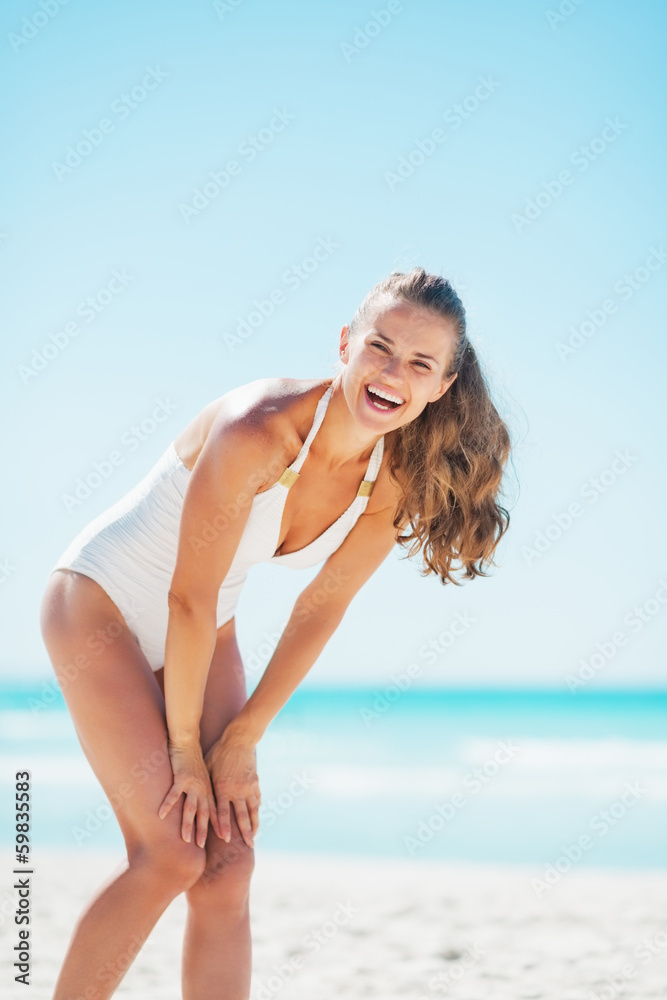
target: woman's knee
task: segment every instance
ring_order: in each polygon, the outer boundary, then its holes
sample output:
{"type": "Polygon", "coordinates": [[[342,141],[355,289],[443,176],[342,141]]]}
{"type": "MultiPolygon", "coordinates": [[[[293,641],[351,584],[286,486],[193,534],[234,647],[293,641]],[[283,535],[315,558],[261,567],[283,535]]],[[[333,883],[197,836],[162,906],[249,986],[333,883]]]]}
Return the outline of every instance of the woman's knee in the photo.
{"type": "Polygon", "coordinates": [[[240,835],[233,837],[229,844],[220,840],[211,832],[208,839],[206,849],[206,865],[200,877],[189,889],[187,893],[188,901],[196,905],[219,907],[232,907],[236,905],[244,905],[247,900],[251,879],[255,864],[255,851],[245,843],[240,835]]]}
{"type": "Polygon", "coordinates": [[[189,843],[185,842],[179,834],[169,837],[157,837],[128,847],[128,857],[131,867],[145,870],[149,873],[151,884],[176,894],[186,891],[201,878],[206,866],[206,852],[193,841],[189,843]]]}

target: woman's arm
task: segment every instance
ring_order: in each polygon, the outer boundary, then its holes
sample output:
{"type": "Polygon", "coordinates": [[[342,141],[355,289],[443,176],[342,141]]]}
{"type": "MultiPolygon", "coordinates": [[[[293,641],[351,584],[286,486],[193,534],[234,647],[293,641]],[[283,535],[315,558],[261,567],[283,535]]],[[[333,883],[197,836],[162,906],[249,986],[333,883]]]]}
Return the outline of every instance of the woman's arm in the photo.
{"type": "Polygon", "coordinates": [[[216,418],[189,478],[180,521],[177,556],[169,592],[169,616],[165,648],[164,679],[166,716],[174,783],[160,806],[159,815],[163,819],[184,792],[186,796],[183,812],[182,837],[189,842],[195,817],[197,821],[197,842],[203,846],[209,817],[218,832],[210,780],[202,757],[199,728],[205,687],[217,635],[216,613],[219,589],[231,565],[247,520],[256,490],[270,475],[268,469],[276,460],[273,436],[261,415],[230,413],[223,408],[216,418]]]}
{"type": "Polygon", "coordinates": [[[327,559],[318,573],[298,598],[288,622],[260,681],[240,712],[230,723],[228,737],[251,743],[257,743],[270,723],[314,664],[331,636],[336,630],[352,598],[377,569],[394,547],[399,532],[393,527],[394,508],[388,507],[372,514],[362,514],[339,548],[327,559]]]}
{"type": "Polygon", "coordinates": [[[253,835],[257,828],[260,798],[255,767],[255,746],[271,721],[283,706],[314,663],[339,624],[353,596],[387,556],[396,542],[397,533],[393,525],[393,507],[371,514],[362,514],[340,547],[328,558],[319,572],[298,598],[288,622],[260,681],[242,709],[227,726],[219,740],[211,748],[206,759],[210,772],[217,805],[218,836],[227,841],[231,837],[230,806],[232,802],[238,823],[247,845],[253,846],[253,835]]]}

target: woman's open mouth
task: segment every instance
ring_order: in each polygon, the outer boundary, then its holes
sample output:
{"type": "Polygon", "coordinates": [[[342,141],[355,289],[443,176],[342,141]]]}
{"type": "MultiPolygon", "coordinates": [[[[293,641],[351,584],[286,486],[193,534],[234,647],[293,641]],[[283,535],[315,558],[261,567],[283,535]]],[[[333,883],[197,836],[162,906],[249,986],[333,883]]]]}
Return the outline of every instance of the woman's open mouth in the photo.
{"type": "Polygon", "coordinates": [[[370,406],[377,411],[389,411],[397,409],[404,405],[405,400],[397,401],[401,398],[393,394],[381,392],[367,384],[365,387],[365,396],[370,406]]]}

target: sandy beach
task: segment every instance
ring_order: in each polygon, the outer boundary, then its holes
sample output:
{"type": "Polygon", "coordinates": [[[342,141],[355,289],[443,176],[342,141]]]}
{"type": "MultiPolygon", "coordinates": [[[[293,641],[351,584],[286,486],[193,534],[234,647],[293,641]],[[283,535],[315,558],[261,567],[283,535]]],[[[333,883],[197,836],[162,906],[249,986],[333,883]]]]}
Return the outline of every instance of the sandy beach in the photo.
{"type": "MultiPolygon", "coordinates": [[[[279,854],[258,849],[251,900],[254,949],[252,999],[323,1000],[334,997],[431,998],[446,996],[461,1000],[594,1000],[664,998],[667,994],[667,873],[574,868],[545,882],[544,871],[526,867],[484,867],[357,857],[279,854]]],[[[34,854],[31,939],[33,954],[30,988],[14,982],[11,956],[15,938],[10,882],[5,879],[0,940],[3,996],[48,1000],[73,923],[90,893],[122,859],[118,852],[49,851],[34,854]]],[[[178,1000],[180,993],[180,952],[186,905],[182,896],[174,900],[135,959],[115,995],[130,1000],[178,1000]]],[[[11,856],[3,851],[6,872],[11,869],[11,856]]]]}

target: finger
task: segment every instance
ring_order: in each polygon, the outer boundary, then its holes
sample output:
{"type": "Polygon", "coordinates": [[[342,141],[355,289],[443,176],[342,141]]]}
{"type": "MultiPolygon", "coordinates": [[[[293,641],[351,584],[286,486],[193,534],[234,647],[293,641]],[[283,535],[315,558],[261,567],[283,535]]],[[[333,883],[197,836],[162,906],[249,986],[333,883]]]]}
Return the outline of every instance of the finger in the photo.
{"type": "Polygon", "coordinates": [[[217,813],[217,806],[214,798],[212,796],[209,802],[209,821],[216,835],[220,839],[222,839],[219,820],[217,813]]]}
{"type": "Polygon", "coordinates": [[[250,797],[247,801],[248,808],[253,835],[257,832],[259,825],[259,803],[256,798],[250,797]]]}
{"type": "Polygon", "coordinates": [[[245,799],[240,799],[233,802],[235,812],[238,825],[245,843],[251,848],[254,846],[253,839],[253,833],[245,799]]]}
{"type": "Polygon", "coordinates": [[[204,799],[204,801],[198,805],[196,820],[196,840],[199,847],[204,848],[207,838],[209,815],[209,806],[208,799],[204,799]]]}
{"type": "Polygon", "coordinates": [[[220,830],[220,839],[226,842],[230,842],[231,836],[231,826],[229,802],[227,798],[221,795],[216,797],[218,801],[217,812],[220,830]]]}
{"type": "Polygon", "coordinates": [[[193,792],[187,793],[183,809],[182,828],[182,837],[187,843],[191,842],[193,822],[197,809],[197,799],[193,792]]]}
{"type": "Polygon", "coordinates": [[[179,798],[182,793],[181,790],[176,783],[174,783],[160,805],[158,811],[158,815],[160,819],[164,819],[169,813],[179,798]]]}

